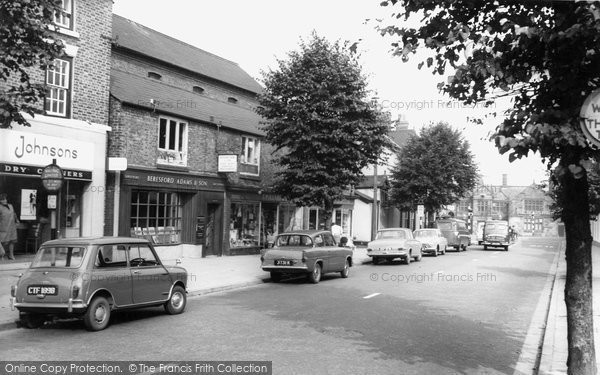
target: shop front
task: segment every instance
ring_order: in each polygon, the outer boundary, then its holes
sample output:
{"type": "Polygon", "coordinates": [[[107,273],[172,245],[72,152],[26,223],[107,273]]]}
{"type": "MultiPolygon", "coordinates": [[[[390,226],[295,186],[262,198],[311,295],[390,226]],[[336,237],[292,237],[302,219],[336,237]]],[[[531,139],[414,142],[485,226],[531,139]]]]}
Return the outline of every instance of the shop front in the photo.
{"type": "Polygon", "coordinates": [[[184,256],[192,257],[223,256],[223,224],[225,191],[223,181],[218,177],[194,175],[153,169],[134,169],[130,168],[122,173],[118,208],[119,212],[118,225],[120,235],[145,238],[152,242],[163,259],[172,259],[184,256]]]}
{"type": "Polygon", "coordinates": [[[104,223],[104,189],[106,131],[110,128],[100,125],[93,127],[76,120],[55,119],[42,116],[30,120],[31,127],[16,126],[12,129],[0,129],[0,192],[5,192],[18,217],[18,241],[15,249],[17,253],[35,252],[41,243],[54,237],[59,238],[83,236],[101,235],[104,223]],[[43,168],[54,162],[62,169],[63,181],[60,189],[55,192],[48,192],[43,186],[41,177],[43,168]]]}

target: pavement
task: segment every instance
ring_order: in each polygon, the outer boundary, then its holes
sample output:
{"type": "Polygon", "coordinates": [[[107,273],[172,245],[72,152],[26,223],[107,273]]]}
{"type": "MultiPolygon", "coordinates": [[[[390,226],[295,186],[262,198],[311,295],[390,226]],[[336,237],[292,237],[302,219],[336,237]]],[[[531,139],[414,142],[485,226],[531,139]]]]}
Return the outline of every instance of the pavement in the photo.
{"type": "MultiPolygon", "coordinates": [[[[567,334],[566,307],[564,301],[564,289],[566,277],[566,268],[564,239],[560,239],[562,243],[559,254],[557,253],[543,293],[529,328],[523,351],[515,370],[515,374],[526,374],[555,375],[567,373],[567,334]]],[[[188,270],[188,296],[196,296],[236,289],[269,282],[269,274],[260,268],[260,255],[239,255],[234,256],[195,258],[191,257],[181,258],[181,266],[188,270]]],[[[593,273],[594,327],[597,359],[600,357],[600,245],[595,242],[592,249],[593,273]]],[[[10,289],[5,285],[0,292],[0,310],[0,330],[16,328],[17,311],[12,311],[8,305],[10,289]]],[[[9,271],[8,274],[16,278],[20,272],[27,268],[33,255],[17,255],[15,260],[0,260],[0,271],[9,271]]],[[[361,246],[354,249],[354,267],[372,262],[366,254],[366,248],[361,246]]],[[[162,260],[167,265],[175,265],[176,259],[162,260]]]]}

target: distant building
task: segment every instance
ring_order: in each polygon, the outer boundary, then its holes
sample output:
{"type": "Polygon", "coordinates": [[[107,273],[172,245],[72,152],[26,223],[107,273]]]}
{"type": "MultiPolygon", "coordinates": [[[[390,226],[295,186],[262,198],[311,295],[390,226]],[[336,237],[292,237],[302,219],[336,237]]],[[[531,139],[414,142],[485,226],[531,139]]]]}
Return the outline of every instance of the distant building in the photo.
{"type": "Polygon", "coordinates": [[[552,200],[548,195],[546,190],[535,184],[528,186],[508,186],[507,176],[503,174],[503,185],[486,185],[479,183],[472,193],[467,197],[459,201],[455,206],[455,217],[467,220],[472,226],[473,231],[477,232],[481,225],[487,220],[495,219],[508,221],[510,225],[515,227],[518,233],[522,235],[540,235],[550,232],[556,235],[557,226],[553,219],[550,207],[552,200]]]}

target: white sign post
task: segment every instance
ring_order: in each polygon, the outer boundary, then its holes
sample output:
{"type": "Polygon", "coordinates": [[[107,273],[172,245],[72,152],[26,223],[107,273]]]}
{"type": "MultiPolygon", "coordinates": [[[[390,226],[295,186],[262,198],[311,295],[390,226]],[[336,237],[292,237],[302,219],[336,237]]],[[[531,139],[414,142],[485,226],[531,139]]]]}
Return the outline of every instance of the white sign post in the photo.
{"type": "Polygon", "coordinates": [[[584,134],[588,140],[596,146],[600,148],[600,90],[596,90],[591,93],[585,101],[580,111],[580,124],[584,134]]]}

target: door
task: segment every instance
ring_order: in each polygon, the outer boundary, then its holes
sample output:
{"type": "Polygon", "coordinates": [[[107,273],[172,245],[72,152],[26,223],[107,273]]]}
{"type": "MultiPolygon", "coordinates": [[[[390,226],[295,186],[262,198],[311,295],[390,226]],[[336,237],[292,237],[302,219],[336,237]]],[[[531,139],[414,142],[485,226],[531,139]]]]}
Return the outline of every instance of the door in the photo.
{"type": "Polygon", "coordinates": [[[218,203],[207,203],[207,213],[205,227],[205,243],[203,249],[203,256],[218,256],[222,255],[222,243],[221,239],[222,227],[222,204],[218,203]]]}
{"type": "Polygon", "coordinates": [[[139,304],[167,300],[172,283],[171,279],[167,270],[159,261],[153,250],[147,244],[131,244],[129,254],[130,258],[129,260],[132,277],[133,295],[133,299],[134,303],[139,304]]]}

